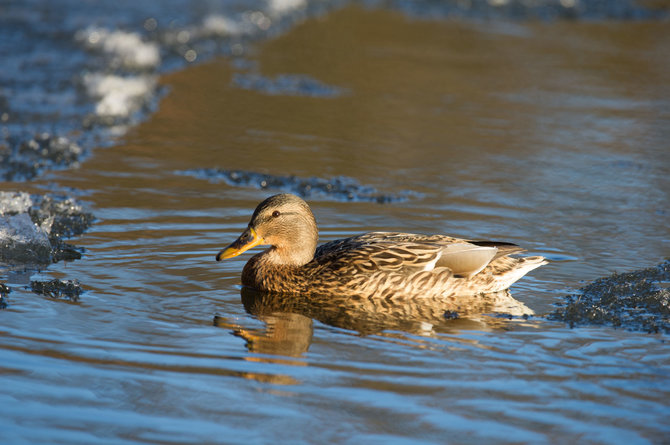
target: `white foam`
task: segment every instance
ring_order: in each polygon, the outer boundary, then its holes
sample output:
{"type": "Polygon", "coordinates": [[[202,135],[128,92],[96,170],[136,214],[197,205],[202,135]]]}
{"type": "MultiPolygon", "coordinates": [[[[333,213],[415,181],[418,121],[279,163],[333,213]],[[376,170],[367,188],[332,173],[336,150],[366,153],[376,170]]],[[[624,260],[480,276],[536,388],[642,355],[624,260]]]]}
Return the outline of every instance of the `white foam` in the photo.
{"type": "Polygon", "coordinates": [[[89,95],[97,100],[95,112],[100,117],[127,117],[141,108],[154,93],[157,82],[156,76],[148,75],[122,77],[121,76],[97,73],[90,73],[83,77],[84,84],[89,95]]]}
{"type": "Polygon", "coordinates": [[[113,64],[120,65],[127,68],[142,69],[154,69],[160,65],[161,61],[159,45],[153,42],[147,42],[143,41],[140,35],[136,33],[118,30],[112,31],[102,28],[90,27],[86,29],[78,32],[75,37],[78,41],[82,42],[90,49],[101,51],[112,58],[113,64]]]}
{"type": "Polygon", "coordinates": [[[294,11],[294,10],[304,8],[308,2],[305,0],[269,0],[268,3],[269,11],[275,14],[282,14],[294,11]]]}
{"type": "Polygon", "coordinates": [[[228,17],[217,14],[207,16],[203,22],[202,29],[203,33],[209,35],[216,35],[221,36],[234,35],[242,33],[242,28],[239,23],[228,17]]]}
{"type": "Polygon", "coordinates": [[[0,215],[3,215],[11,213],[25,213],[33,204],[30,194],[23,192],[4,192],[0,191],[0,215]]]}

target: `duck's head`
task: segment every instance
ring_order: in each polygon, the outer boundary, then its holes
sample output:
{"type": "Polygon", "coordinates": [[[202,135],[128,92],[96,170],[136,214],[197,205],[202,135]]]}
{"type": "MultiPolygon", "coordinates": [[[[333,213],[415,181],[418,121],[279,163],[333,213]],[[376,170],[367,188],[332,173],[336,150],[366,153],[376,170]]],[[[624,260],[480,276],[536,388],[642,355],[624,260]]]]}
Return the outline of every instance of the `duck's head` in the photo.
{"type": "Polygon", "coordinates": [[[217,261],[237,256],[253,247],[260,245],[271,245],[266,255],[269,261],[280,264],[300,266],[312,260],[315,252],[318,239],[318,232],[315,219],[307,203],[299,197],[291,194],[280,194],[269,197],[259,204],[254,212],[247,228],[236,241],[218,253],[216,257],[217,261]]]}

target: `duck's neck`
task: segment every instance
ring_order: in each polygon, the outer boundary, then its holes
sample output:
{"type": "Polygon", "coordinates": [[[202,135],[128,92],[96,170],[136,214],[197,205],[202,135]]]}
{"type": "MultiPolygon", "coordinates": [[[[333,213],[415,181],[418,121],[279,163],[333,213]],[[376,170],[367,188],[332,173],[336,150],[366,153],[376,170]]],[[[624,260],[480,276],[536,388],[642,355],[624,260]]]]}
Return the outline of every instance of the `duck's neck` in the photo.
{"type": "Polygon", "coordinates": [[[296,249],[293,245],[291,249],[272,246],[263,253],[264,260],[270,264],[276,265],[300,267],[309,262],[313,259],[316,246],[314,242],[314,245],[303,245],[300,249],[296,249]]]}

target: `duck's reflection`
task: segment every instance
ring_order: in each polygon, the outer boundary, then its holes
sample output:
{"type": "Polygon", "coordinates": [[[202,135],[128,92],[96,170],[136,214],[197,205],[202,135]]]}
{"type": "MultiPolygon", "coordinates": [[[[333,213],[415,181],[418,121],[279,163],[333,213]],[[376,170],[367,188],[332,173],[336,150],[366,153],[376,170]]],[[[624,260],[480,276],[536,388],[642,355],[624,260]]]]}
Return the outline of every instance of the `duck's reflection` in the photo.
{"type": "Polygon", "coordinates": [[[265,323],[265,329],[247,329],[214,319],[216,325],[231,329],[234,334],[245,339],[250,352],[297,357],[307,352],[313,337],[313,320],[336,327],[354,331],[362,335],[382,334],[391,331],[423,336],[430,336],[441,333],[452,334],[465,330],[489,330],[505,328],[510,317],[523,317],[534,314],[532,310],[519,301],[514,299],[509,291],[483,295],[463,296],[452,299],[415,299],[407,300],[367,299],[353,300],[349,298],[335,296],[319,297],[308,297],[260,292],[243,286],[241,293],[242,302],[247,312],[265,323]],[[507,316],[496,316],[490,314],[503,314],[507,316]]]}

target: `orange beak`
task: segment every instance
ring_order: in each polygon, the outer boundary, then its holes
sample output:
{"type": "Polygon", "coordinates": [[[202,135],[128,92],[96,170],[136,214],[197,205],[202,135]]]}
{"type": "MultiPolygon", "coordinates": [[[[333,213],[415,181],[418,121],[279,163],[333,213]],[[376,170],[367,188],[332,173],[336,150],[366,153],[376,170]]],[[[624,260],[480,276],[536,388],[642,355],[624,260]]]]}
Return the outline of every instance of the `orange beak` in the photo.
{"type": "Polygon", "coordinates": [[[233,258],[250,249],[264,242],[263,238],[259,236],[253,228],[249,227],[238,237],[239,238],[216,255],[216,260],[220,261],[223,259],[233,258]]]}

